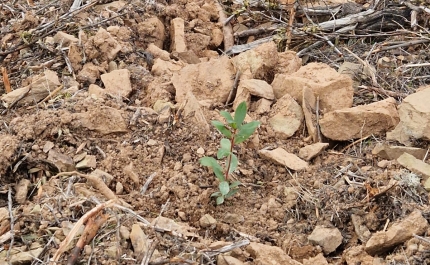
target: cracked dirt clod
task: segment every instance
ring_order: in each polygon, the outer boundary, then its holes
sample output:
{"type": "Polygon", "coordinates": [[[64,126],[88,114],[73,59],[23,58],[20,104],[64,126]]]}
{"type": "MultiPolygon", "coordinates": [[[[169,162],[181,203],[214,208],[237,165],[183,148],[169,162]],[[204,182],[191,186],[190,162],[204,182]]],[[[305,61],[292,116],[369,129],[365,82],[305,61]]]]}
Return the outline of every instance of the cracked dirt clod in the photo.
{"type": "Polygon", "coordinates": [[[321,247],[325,254],[328,254],[334,252],[338,246],[342,243],[343,238],[341,233],[340,232],[337,228],[328,228],[321,226],[316,226],[312,233],[308,236],[309,241],[314,244],[321,246],[321,247]]]}
{"type": "Polygon", "coordinates": [[[329,112],[320,120],[321,131],[323,135],[330,139],[341,141],[360,138],[370,135],[379,135],[384,134],[396,126],[399,121],[399,115],[396,108],[396,102],[394,98],[389,98],[384,100],[367,105],[363,105],[351,108],[346,108],[329,112]]]}
{"type": "Polygon", "coordinates": [[[414,235],[419,235],[423,234],[426,230],[428,226],[428,222],[422,215],[420,210],[415,210],[404,219],[394,224],[385,232],[383,231],[375,233],[371,237],[367,242],[365,248],[366,252],[372,255],[383,253],[391,249],[395,246],[399,244],[404,242],[409,239],[414,235]]]}
{"type": "Polygon", "coordinates": [[[293,170],[298,171],[306,169],[308,167],[308,163],[302,160],[298,157],[296,155],[292,154],[281,148],[276,148],[278,149],[270,150],[260,150],[259,153],[261,156],[274,162],[287,167],[293,170]]]}

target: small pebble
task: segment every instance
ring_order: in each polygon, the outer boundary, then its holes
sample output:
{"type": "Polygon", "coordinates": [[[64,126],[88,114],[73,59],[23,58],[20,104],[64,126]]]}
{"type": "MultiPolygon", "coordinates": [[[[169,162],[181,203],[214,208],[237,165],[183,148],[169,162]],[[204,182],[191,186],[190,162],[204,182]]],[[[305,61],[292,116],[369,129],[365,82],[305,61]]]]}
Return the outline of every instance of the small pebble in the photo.
{"type": "Polygon", "coordinates": [[[186,221],[187,220],[186,215],[184,212],[180,211],[179,213],[178,211],[178,215],[179,217],[182,221],[186,221]]]}
{"type": "Polygon", "coordinates": [[[177,161],[174,166],[174,170],[177,171],[179,171],[182,167],[182,163],[178,161],[177,161]]]}
{"type": "Polygon", "coordinates": [[[182,162],[183,160],[183,162],[187,162],[191,161],[191,154],[187,153],[186,152],[183,156],[182,162]]]}
{"type": "Polygon", "coordinates": [[[382,160],[377,163],[378,167],[382,168],[386,168],[392,163],[388,160],[382,160]]]}
{"type": "Polygon", "coordinates": [[[202,155],[204,155],[205,151],[202,147],[201,147],[197,149],[197,154],[202,155]]]}
{"type": "Polygon", "coordinates": [[[38,151],[40,149],[39,145],[35,144],[36,145],[33,145],[31,149],[34,151],[38,151]]]}
{"type": "Polygon", "coordinates": [[[154,139],[149,139],[147,143],[148,146],[153,146],[157,144],[157,141],[153,140],[154,139]]]}
{"type": "Polygon", "coordinates": [[[118,195],[122,195],[123,193],[123,186],[121,182],[117,182],[116,187],[116,194],[118,195]]]}

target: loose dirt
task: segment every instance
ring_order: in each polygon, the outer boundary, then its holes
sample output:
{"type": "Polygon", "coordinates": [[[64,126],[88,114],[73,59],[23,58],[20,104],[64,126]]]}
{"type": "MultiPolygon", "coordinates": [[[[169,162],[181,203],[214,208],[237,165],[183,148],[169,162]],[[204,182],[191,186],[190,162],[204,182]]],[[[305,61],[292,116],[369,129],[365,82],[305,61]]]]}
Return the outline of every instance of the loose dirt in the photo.
{"type": "MultiPolygon", "coordinates": [[[[218,181],[212,172],[198,163],[202,156],[216,156],[221,134],[209,124],[211,120],[220,119],[219,110],[235,111],[232,105],[224,106],[235,79],[236,69],[242,65],[225,57],[219,60],[223,29],[214,1],[180,1],[139,1],[125,1],[96,3],[70,17],[65,21],[57,21],[62,31],[74,36],[70,41],[54,41],[55,32],[43,34],[42,21],[68,12],[72,1],[35,2],[33,8],[24,1],[0,4],[1,43],[3,52],[21,44],[28,46],[1,58],[14,90],[32,84],[32,77],[49,69],[56,72],[64,88],[44,103],[38,105],[29,97],[27,101],[3,101],[0,135],[0,233],[5,239],[0,239],[0,264],[12,259],[12,264],[48,264],[78,220],[108,199],[97,183],[84,175],[98,176],[119,201],[101,210],[105,219],[79,255],[72,252],[83,228],[75,234],[71,244],[65,247],[58,264],[69,264],[74,258],[77,264],[144,264],[145,254],[150,264],[430,264],[428,230],[430,216],[428,193],[420,182],[419,175],[406,170],[393,159],[385,161],[371,152],[379,142],[385,142],[385,133],[343,142],[322,139],[330,145],[309,162],[307,169],[296,172],[264,158],[258,151],[282,148],[292,154],[299,154],[301,148],[314,143],[301,112],[297,130],[291,138],[275,131],[268,120],[279,110],[255,95],[246,95],[249,105],[249,117],[262,123],[252,138],[234,149],[240,164],[233,177],[242,183],[239,193],[218,207],[210,195],[217,190],[218,181]],[[405,237],[381,252],[365,252],[366,243],[372,235],[386,231],[395,223],[404,220],[417,209],[425,222],[419,231],[400,224],[405,237]],[[110,90],[101,75],[127,69],[130,86],[123,82],[110,90]],[[330,239],[331,232],[323,232],[322,241],[314,240],[317,226],[340,232],[338,238],[330,239]],[[184,37],[171,28],[173,17],[185,20],[184,37]],[[221,247],[248,239],[252,244],[223,251],[221,247]],[[185,41],[187,54],[174,50],[179,46],[172,39],[185,41]],[[30,37],[32,29],[44,36],[37,42],[30,37]],[[341,240],[332,251],[324,242],[341,240]]],[[[258,71],[251,68],[240,78],[265,80],[270,85],[277,74],[291,74],[300,69],[301,60],[291,51],[285,53],[278,47],[279,57],[267,52],[258,71]]],[[[387,96],[355,89],[353,101],[339,102],[350,106],[373,102],[373,97],[383,99],[387,96]]],[[[243,22],[241,17],[233,24],[253,27],[260,23],[257,19],[243,22]]],[[[419,139],[414,142],[415,147],[428,148],[426,140],[419,139]]],[[[6,94],[6,81],[0,84],[0,92],[6,94]]],[[[43,99],[57,87],[48,87],[43,99]]],[[[258,50],[248,58],[260,58],[258,50]]],[[[238,5],[225,5],[230,12],[238,5]]],[[[359,84],[368,84],[369,77],[359,84]]],[[[341,84],[351,86],[351,80],[341,84]]]]}

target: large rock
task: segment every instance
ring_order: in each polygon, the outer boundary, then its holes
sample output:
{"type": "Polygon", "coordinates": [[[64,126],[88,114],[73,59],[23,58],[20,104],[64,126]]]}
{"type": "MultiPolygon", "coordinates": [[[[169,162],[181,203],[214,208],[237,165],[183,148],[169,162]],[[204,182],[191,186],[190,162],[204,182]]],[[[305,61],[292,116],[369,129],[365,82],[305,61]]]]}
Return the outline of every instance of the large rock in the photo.
{"type": "Polygon", "coordinates": [[[118,70],[114,70],[109,73],[108,73],[101,75],[101,79],[105,87],[106,92],[109,93],[114,96],[119,96],[123,97],[128,98],[132,90],[130,78],[130,74],[129,70],[125,69],[122,69],[118,70]]]}
{"type": "Polygon", "coordinates": [[[81,72],[80,70],[76,78],[77,80],[78,81],[82,83],[88,83],[93,84],[97,81],[96,80],[100,78],[100,71],[103,70],[102,67],[94,65],[92,62],[88,62],[90,63],[87,63],[83,66],[81,72]]]}
{"type": "Polygon", "coordinates": [[[313,244],[321,246],[322,249],[325,254],[328,254],[335,251],[338,246],[342,243],[343,238],[340,232],[337,228],[328,228],[321,226],[316,226],[313,232],[308,236],[308,240],[313,244]]]}
{"type": "Polygon", "coordinates": [[[236,96],[232,107],[236,109],[239,104],[244,101],[249,105],[251,97],[251,95],[269,100],[273,100],[274,96],[272,87],[266,81],[257,79],[244,79],[240,81],[237,91],[236,96]]]}
{"type": "Polygon", "coordinates": [[[72,35],[66,33],[62,31],[58,31],[54,37],[54,39],[55,43],[60,44],[61,44],[61,47],[67,47],[71,44],[73,43],[76,44],[79,42],[79,39],[72,35]]]}
{"type": "Polygon", "coordinates": [[[132,228],[130,235],[130,239],[133,247],[134,253],[136,257],[140,257],[149,250],[149,247],[150,243],[147,236],[143,231],[139,225],[140,224],[134,224],[133,223],[132,228]]]}
{"type": "Polygon", "coordinates": [[[416,158],[412,155],[407,153],[403,153],[396,161],[404,167],[405,167],[412,172],[418,174],[423,177],[423,180],[427,180],[430,176],[430,165],[426,163],[421,160],[416,158]]]}
{"type": "Polygon", "coordinates": [[[246,247],[246,251],[252,256],[250,257],[254,258],[253,264],[266,265],[301,265],[300,262],[294,260],[284,252],[281,248],[274,246],[269,246],[264,244],[252,242],[246,247]]]}
{"type": "Polygon", "coordinates": [[[332,140],[344,141],[356,138],[361,138],[373,134],[377,135],[385,132],[395,127],[399,123],[399,118],[396,107],[396,102],[394,98],[387,98],[387,99],[367,105],[363,105],[351,108],[333,111],[326,114],[324,116],[320,121],[321,131],[323,135],[332,140]]]}
{"type": "Polygon", "coordinates": [[[411,238],[414,234],[421,235],[427,230],[428,224],[427,220],[423,217],[420,210],[415,210],[408,216],[404,219],[399,222],[394,224],[386,231],[381,231],[374,234],[367,242],[365,248],[366,252],[371,255],[375,255],[383,253],[404,242],[411,238]]]}
{"type": "Polygon", "coordinates": [[[186,104],[184,108],[183,115],[185,119],[189,119],[194,125],[196,129],[196,130],[200,130],[201,134],[202,133],[210,134],[210,126],[205,117],[202,107],[194,95],[190,92],[188,92],[186,96],[186,104]]]}
{"type": "Polygon", "coordinates": [[[171,46],[170,48],[172,52],[185,52],[187,49],[185,41],[185,33],[184,29],[185,27],[185,23],[183,19],[181,18],[175,18],[171,20],[170,30],[171,46]]]}
{"type": "Polygon", "coordinates": [[[308,145],[304,147],[299,150],[299,157],[307,161],[309,161],[320,154],[322,152],[330,145],[327,143],[316,143],[314,144],[308,145]]]}
{"type": "Polygon", "coordinates": [[[51,149],[48,154],[48,156],[47,160],[56,166],[59,171],[61,172],[74,171],[75,169],[75,165],[73,159],[69,156],[53,149],[51,149]]]}
{"type": "Polygon", "coordinates": [[[278,58],[278,63],[275,68],[275,72],[278,74],[290,74],[295,72],[299,70],[302,65],[302,59],[298,57],[294,51],[286,51],[284,52],[278,53],[279,59],[278,58]]]}
{"type": "Polygon", "coordinates": [[[159,18],[154,16],[144,21],[137,24],[134,29],[137,37],[139,41],[140,41],[144,44],[148,45],[152,43],[158,47],[162,49],[164,44],[165,36],[165,29],[164,24],[159,18]]]}
{"type": "Polygon", "coordinates": [[[5,94],[1,97],[1,100],[4,101],[4,105],[7,107],[18,99],[21,98],[17,103],[17,105],[31,104],[40,101],[50,94],[49,93],[53,91],[61,84],[58,77],[56,73],[50,70],[45,70],[42,74],[34,76],[30,85],[17,89],[16,89],[9,93],[5,94]]]}
{"type": "Polygon", "coordinates": [[[325,258],[322,253],[321,253],[316,256],[308,259],[304,259],[303,261],[303,265],[329,265],[329,264],[325,258]]]}
{"type": "Polygon", "coordinates": [[[270,112],[268,122],[271,127],[280,138],[286,139],[292,136],[299,128],[303,121],[304,117],[302,109],[298,104],[290,95],[286,94],[281,98],[275,104],[270,112]]]}
{"type": "Polygon", "coordinates": [[[246,80],[241,80],[238,87],[238,91],[242,89],[247,90],[250,94],[258,97],[267,99],[272,100],[274,99],[274,95],[272,86],[267,83],[266,81],[257,79],[244,79],[246,80]]]}
{"type": "Polygon", "coordinates": [[[281,148],[276,148],[278,149],[270,150],[260,150],[259,153],[261,156],[265,158],[283,166],[285,166],[293,170],[297,171],[306,169],[308,167],[308,163],[302,160],[298,157],[296,155],[292,154],[281,148]]]}
{"type": "Polygon", "coordinates": [[[430,106],[429,102],[430,96],[430,86],[426,86],[428,87],[405,98],[399,107],[400,122],[394,130],[387,133],[387,140],[395,140],[405,145],[411,146],[411,139],[419,139],[430,140],[430,106]]]}
{"type": "Polygon", "coordinates": [[[373,257],[366,253],[364,249],[364,246],[360,245],[359,245],[351,247],[343,252],[343,258],[344,258],[347,265],[358,265],[356,264],[365,265],[381,265],[386,264],[385,262],[381,261],[381,258],[373,257]]]}
{"type": "Polygon", "coordinates": [[[393,146],[386,144],[378,143],[374,148],[372,151],[372,155],[376,155],[381,158],[391,160],[399,158],[403,153],[407,153],[413,156],[418,159],[422,160],[425,156],[427,152],[427,150],[420,148],[413,147],[399,146],[393,146]]]}
{"type": "Polygon", "coordinates": [[[310,137],[312,137],[313,142],[319,142],[322,140],[320,131],[318,130],[319,124],[317,124],[317,112],[316,114],[317,99],[314,94],[312,90],[312,89],[305,87],[303,88],[302,107],[307,131],[310,137]]]}
{"type": "Polygon", "coordinates": [[[235,66],[235,68],[243,74],[248,71],[252,74],[247,78],[252,78],[261,79],[266,76],[270,74],[278,63],[278,56],[277,47],[274,42],[268,42],[248,51],[244,52],[233,58],[233,63],[235,66]]]}
{"type": "Polygon", "coordinates": [[[171,80],[176,90],[176,101],[181,104],[185,99],[188,92],[192,92],[198,100],[210,100],[213,102],[225,104],[229,94],[233,86],[234,81],[231,77],[235,75],[235,70],[229,58],[225,56],[223,56],[217,59],[211,59],[210,61],[197,64],[189,64],[179,71],[174,73],[171,80]]]}
{"type": "Polygon", "coordinates": [[[306,88],[310,88],[317,97],[319,97],[319,103],[320,109],[327,112],[329,111],[351,107],[353,102],[353,95],[354,91],[352,87],[352,81],[349,76],[340,74],[326,64],[318,63],[312,63],[300,68],[297,72],[290,74],[280,74],[276,75],[272,83],[275,95],[276,98],[280,98],[286,94],[289,94],[301,104],[302,103],[303,89],[306,88]]]}
{"type": "Polygon", "coordinates": [[[117,40],[114,39],[109,32],[102,28],[99,28],[98,32],[93,36],[88,39],[84,46],[84,50],[87,57],[87,61],[91,61],[92,59],[96,59],[100,62],[105,61],[111,61],[115,59],[118,53],[122,47],[117,40]]]}

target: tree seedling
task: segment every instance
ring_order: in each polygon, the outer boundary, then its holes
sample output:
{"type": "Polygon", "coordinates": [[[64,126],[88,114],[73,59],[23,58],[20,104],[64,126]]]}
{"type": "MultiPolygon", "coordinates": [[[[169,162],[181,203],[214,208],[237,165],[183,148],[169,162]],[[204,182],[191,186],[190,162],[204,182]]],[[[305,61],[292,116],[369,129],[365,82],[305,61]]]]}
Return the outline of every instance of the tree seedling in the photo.
{"type": "Polygon", "coordinates": [[[204,166],[211,168],[219,181],[219,191],[213,193],[210,197],[216,197],[217,206],[223,203],[225,199],[232,196],[238,192],[239,181],[230,182],[229,177],[232,172],[238,167],[238,158],[233,152],[233,148],[235,144],[240,144],[246,140],[255,132],[256,128],[260,125],[260,121],[253,121],[243,124],[247,111],[246,102],[243,102],[238,105],[233,118],[229,112],[224,111],[220,111],[220,115],[224,117],[226,121],[226,124],[216,120],[212,121],[212,125],[225,137],[220,140],[220,147],[217,152],[217,160],[226,159],[226,163],[224,168],[220,165],[216,159],[212,157],[204,157],[200,159],[200,163],[204,166]]]}

